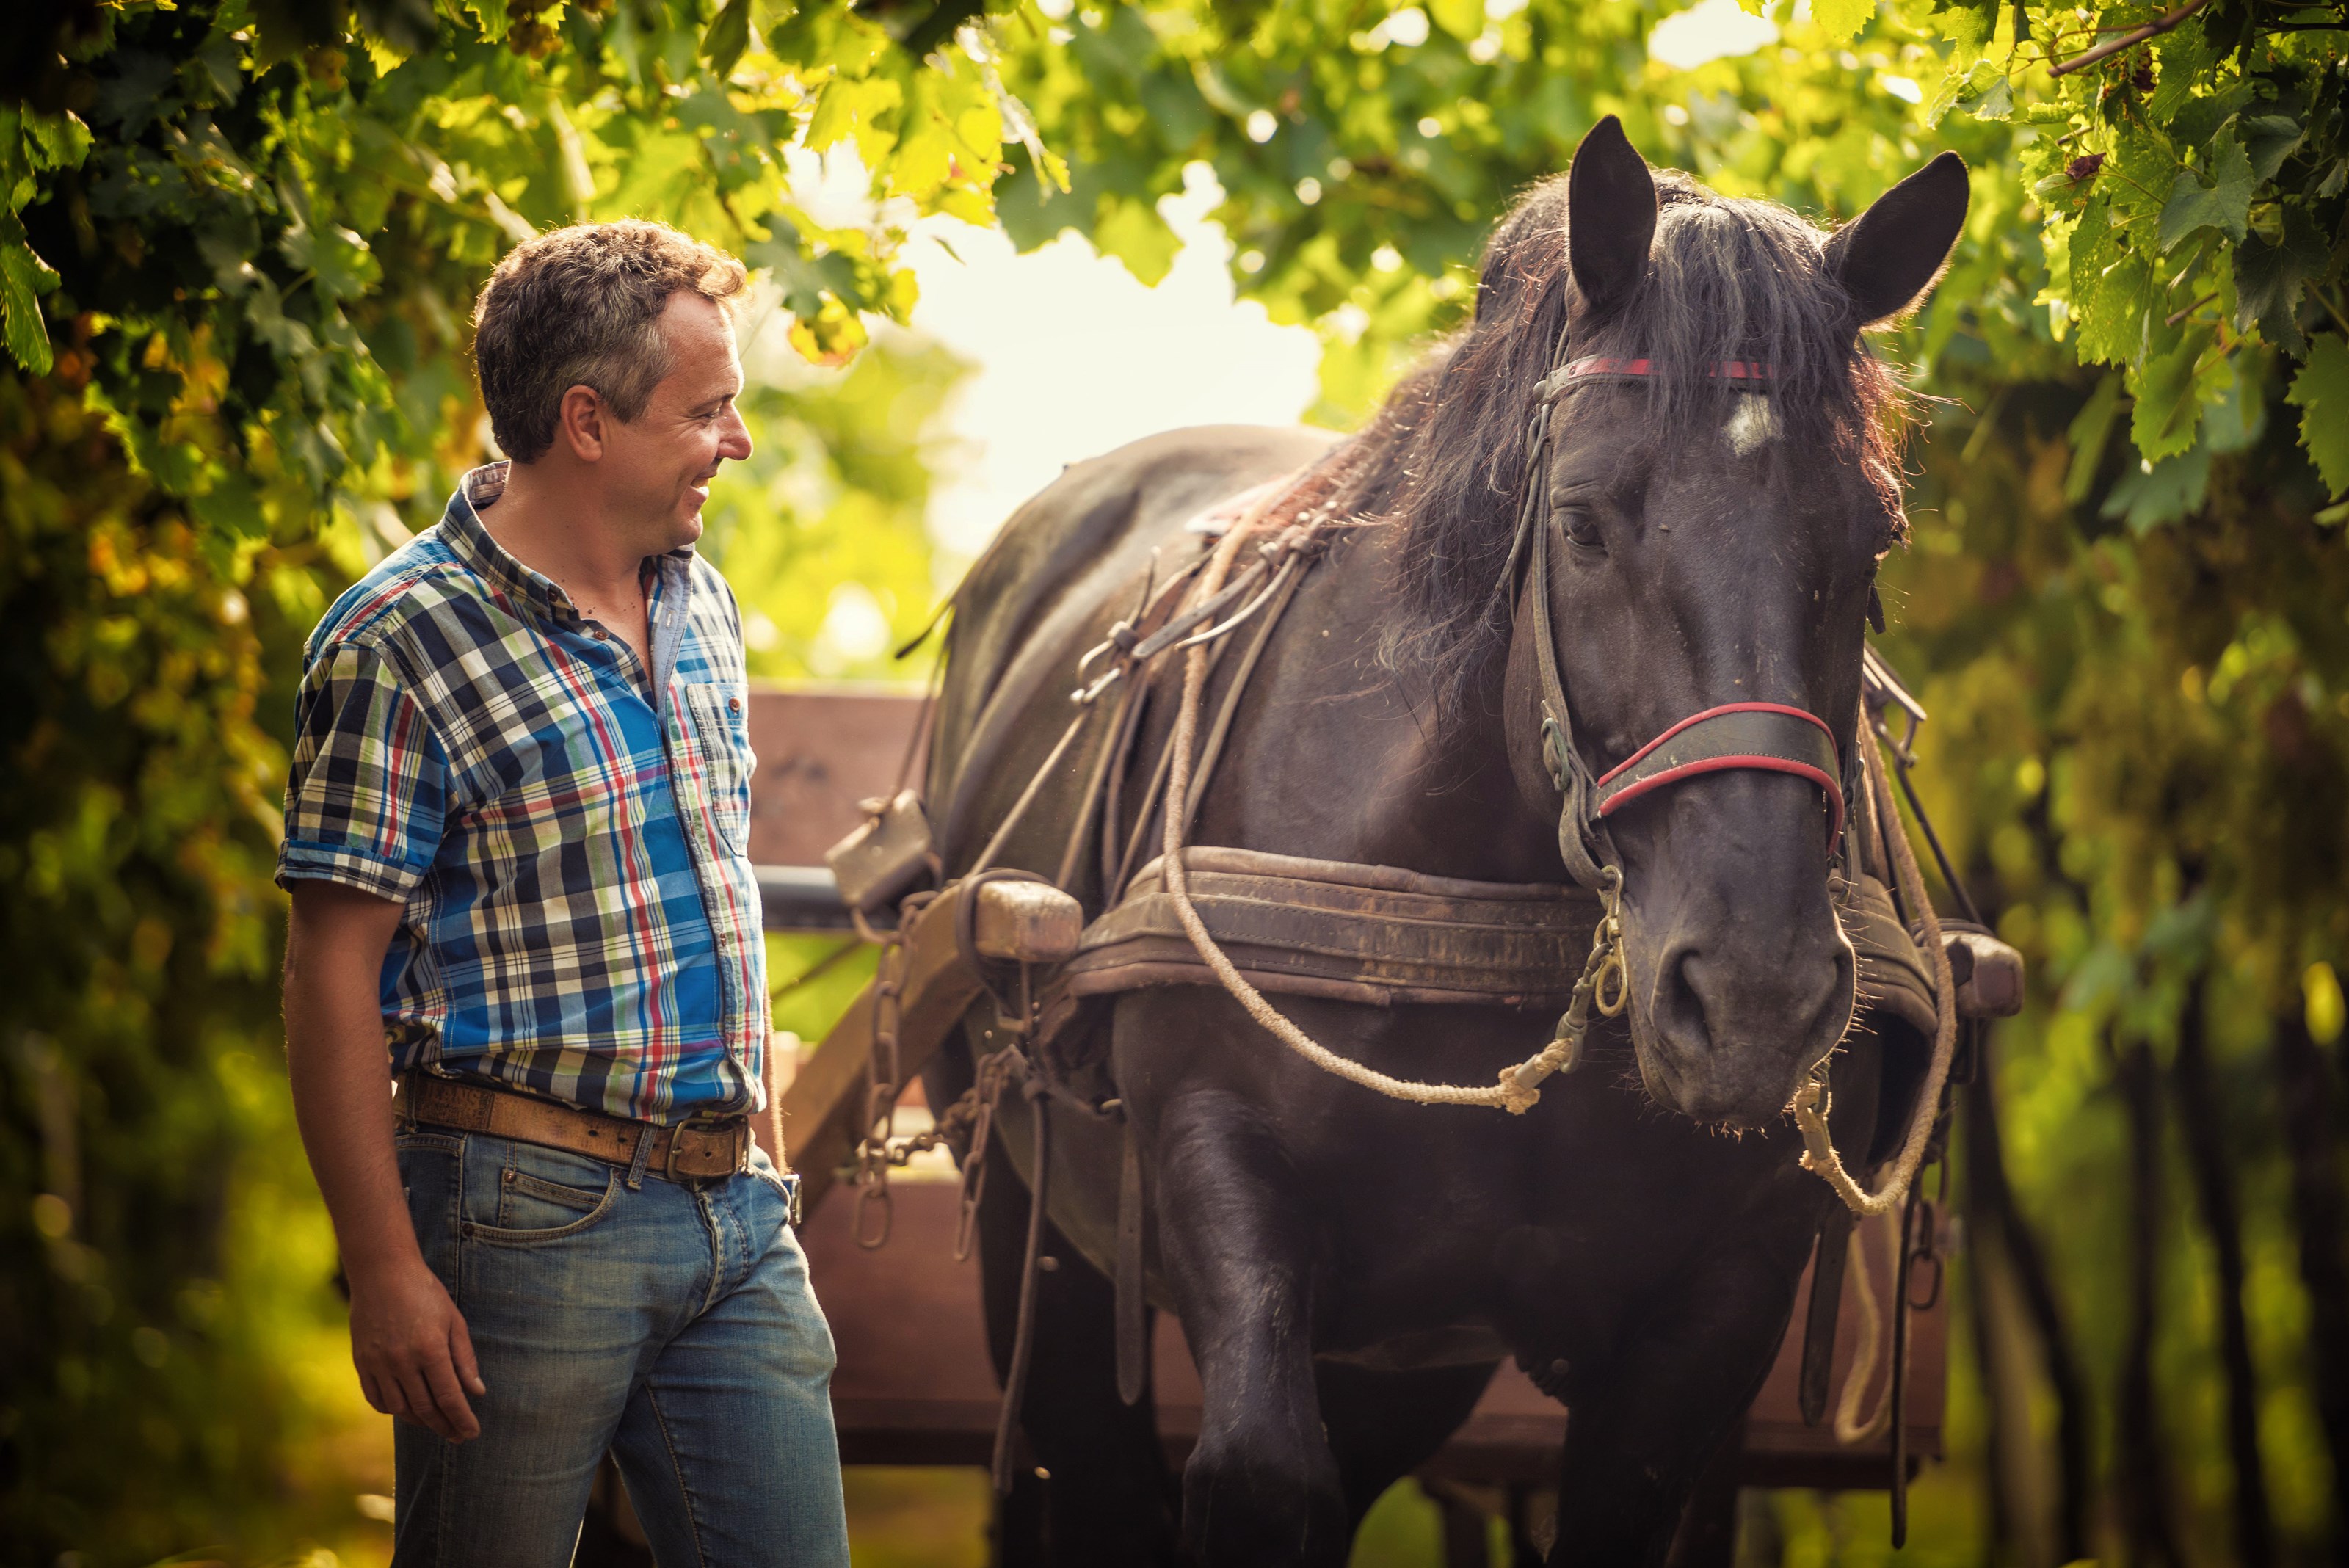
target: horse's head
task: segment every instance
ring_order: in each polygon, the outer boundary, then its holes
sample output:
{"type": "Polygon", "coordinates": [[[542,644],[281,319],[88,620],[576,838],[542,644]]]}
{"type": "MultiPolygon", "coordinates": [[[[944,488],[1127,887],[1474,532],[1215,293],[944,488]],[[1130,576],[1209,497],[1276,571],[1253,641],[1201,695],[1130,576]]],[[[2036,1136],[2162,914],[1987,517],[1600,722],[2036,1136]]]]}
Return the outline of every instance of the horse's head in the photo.
{"type": "MultiPolygon", "coordinates": [[[[1548,515],[1546,582],[1526,581],[1517,603],[1546,592],[1574,740],[1589,777],[1599,780],[1691,716],[1733,704],[1770,703],[1822,721],[1843,767],[1857,741],[1861,645],[1878,562],[1904,532],[1890,435],[1898,389],[1859,343],[1862,328],[1909,309],[1932,284],[1961,225],[1969,195],[1963,164],[1946,153],[1830,236],[1774,203],[1721,199],[1679,175],[1653,176],[1611,118],[1584,140],[1564,185],[1567,268],[1543,294],[1565,297],[1526,323],[1566,345],[1560,363],[1599,356],[1646,363],[1643,374],[1598,378],[1553,397],[1543,484],[1548,515]],[[1741,389],[1731,365],[1767,367],[1766,392],[1741,389]]],[[[1658,1102],[1701,1120],[1751,1127],[1773,1118],[1848,1026],[1856,965],[1827,892],[1833,794],[1817,778],[1755,763],[1734,745],[1714,745],[1712,769],[1692,769],[1610,806],[1601,829],[1621,867],[1631,1027],[1642,1079],[1658,1102]]],[[[1529,218],[1558,216],[1555,185],[1496,234],[1481,313],[1529,278],[1518,254],[1539,242],[1529,218]]],[[[1516,752],[1526,753],[1526,618],[1520,613],[1510,667],[1516,752]]],[[[1804,722],[1782,713],[1758,750],[1799,751],[1804,722]]],[[[1544,792],[1549,784],[1519,757],[1520,784],[1544,792]]]]}

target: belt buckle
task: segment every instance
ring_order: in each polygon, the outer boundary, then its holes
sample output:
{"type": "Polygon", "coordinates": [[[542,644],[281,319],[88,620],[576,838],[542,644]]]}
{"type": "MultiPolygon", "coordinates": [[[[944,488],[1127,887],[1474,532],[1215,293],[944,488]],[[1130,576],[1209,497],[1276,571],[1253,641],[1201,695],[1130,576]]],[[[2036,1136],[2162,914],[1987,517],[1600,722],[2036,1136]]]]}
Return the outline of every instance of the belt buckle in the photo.
{"type": "Polygon", "coordinates": [[[658,1137],[665,1132],[669,1138],[669,1147],[662,1162],[661,1173],[665,1179],[674,1182],[682,1179],[677,1172],[677,1162],[682,1148],[683,1137],[687,1124],[678,1124],[667,1128],[656,1128],[649,1136],[658,1137]]]}

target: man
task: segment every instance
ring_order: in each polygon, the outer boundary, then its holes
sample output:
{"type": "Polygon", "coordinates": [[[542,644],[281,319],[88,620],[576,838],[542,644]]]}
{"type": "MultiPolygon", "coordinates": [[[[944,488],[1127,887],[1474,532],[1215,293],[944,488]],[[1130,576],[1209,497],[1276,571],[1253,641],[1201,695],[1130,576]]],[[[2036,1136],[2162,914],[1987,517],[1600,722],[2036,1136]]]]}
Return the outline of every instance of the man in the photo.
{"type": "Polygon", "coordinates": [[[849,1561],[829,1386],[834,1352],[789,1221],[793,1185],[749,1136],[766,1111],[767,1001],[759,898],[746,851],[751,767],[739,613],[725,582],[693,553],[712,476],[752,450],[734,404],[742,384],[728,307],[745,282],[740,264],[661,225],[634,222],[563,229],[520,246],[497,268],[476,309],[476,365],[496,439],[512,460],[469,472],[439,524],[386,559],[331,608],[308,644],[278,878],[294,898],[285,994],[296,1116],[346,1261],[356,1365],[367,1399],[397,1421],[397,1563],[559,1567],[571,1558],[597,1461],[610,1449],[661,1563],[833,1568],[849,1561]]]}

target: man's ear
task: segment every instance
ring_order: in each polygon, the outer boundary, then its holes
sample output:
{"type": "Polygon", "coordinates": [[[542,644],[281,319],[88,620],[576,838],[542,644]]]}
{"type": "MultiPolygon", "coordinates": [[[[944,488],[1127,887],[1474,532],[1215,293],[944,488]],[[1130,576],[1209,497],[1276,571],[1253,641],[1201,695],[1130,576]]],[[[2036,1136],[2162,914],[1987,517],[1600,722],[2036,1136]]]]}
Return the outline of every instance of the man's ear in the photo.
{"type": "Polygon", "coordinates": [[[1937,278],[1962,227],[1971,200],[1967,167],[1956,152],[1943,151],[1922,169],[1888,191],[1853,223],[1833,234],[1825,246],[1825,265],[1851,296],[1857,322],[1864,326],[1899,315],[1919,302],[1937,278]]]}
{"type": "Polygon", "coordinates": [[[1599,315],[1612,310],[1631,296],[1645,274],[1657,220],[1657,192],[1646,161],[1630,145],[1617,116],[1609,115],[1601,119],[1578,145],[1568,174],[1568,259],[1576,283],[1589,310],[1599,315]]]}
{"type": "Polygon", "coordinates": [[[565,390],[559,404],[554,442],[579,461],[594,462],[603,455],[610,411],[596,390],[584,384],[574,384],[565,390]]]}

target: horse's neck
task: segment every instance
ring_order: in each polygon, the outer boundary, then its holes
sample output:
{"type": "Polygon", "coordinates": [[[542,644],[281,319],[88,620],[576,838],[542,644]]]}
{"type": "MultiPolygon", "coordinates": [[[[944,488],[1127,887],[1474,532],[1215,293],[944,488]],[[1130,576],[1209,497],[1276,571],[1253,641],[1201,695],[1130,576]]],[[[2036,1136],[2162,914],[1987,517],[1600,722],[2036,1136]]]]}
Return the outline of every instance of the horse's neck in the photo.
{"type": "Polygon", "coordinates": [[[1234,825],[1247,824],[1250,846],[1483,880],[1547,882],[1560,880],[1553,820],[1528,803],[1511,774],[1502,662],[1496,659],[1452,711],[1439,714],[1429,683],[1407,667],[1399,670],[1379,659],[1379,642],[1397,598],[1392,551],[1364,539],[1335,549],[1320,568],[1330,576],[1281,630],[1288,656],[1273,660],[1271,700],[1254,706],[1258,733],[1241,771],[1254,777],[1234,825]],[[1269,840],[1281,836],[1312,840],[1311,849],[1269,840]]]}

